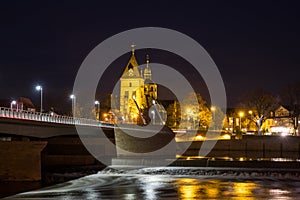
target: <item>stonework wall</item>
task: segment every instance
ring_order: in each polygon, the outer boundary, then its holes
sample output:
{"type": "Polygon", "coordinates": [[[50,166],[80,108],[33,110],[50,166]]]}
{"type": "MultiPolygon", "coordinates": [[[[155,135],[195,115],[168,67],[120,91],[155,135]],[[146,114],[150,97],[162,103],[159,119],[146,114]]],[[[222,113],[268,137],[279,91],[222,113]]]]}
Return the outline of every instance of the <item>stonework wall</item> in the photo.
{"type": "Polygon", "coordinates": [[[5,181],[5,180],[10,181],[36,181],[41,180],[41,152],[46,146],[47,142],[41,141],[0,141],[0,180],[5,181]]]}

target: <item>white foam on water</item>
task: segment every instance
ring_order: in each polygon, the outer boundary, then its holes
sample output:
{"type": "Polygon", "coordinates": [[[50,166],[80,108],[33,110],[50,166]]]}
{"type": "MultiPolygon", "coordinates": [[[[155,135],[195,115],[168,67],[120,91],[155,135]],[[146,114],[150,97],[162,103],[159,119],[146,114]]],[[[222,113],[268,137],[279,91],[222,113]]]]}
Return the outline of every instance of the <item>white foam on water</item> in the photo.
{"type": "Polygon", "coordinates": [[[102,198],[107,199],[154,199],[167,197],[174,198],[183,198],[184,195],[192,195],[194,192],[197,198],[208,198],[208,195],[212,195],[208,190],[216,190],[216,198],[235,197],[244,197],[240,195],[246,195],[257,198],[284,198],[300,196],[300,184],[299,173],[289,170],[285,171],[279,170],[247,169],[229,168],[210,168],[188,167],[151,167],[153,168],[133,169],[123,169],[117,170],[113,168],[107,168],[96,174],[87,176],[74,180],[37,190],[15,195],[5,199],[46,199],[50,200],[55,199],[98,199],[102,198]],[[223,189],[227,192],[223,194],[223,189]],[[189,189],[192,191],[190,194],[189,189]]]}

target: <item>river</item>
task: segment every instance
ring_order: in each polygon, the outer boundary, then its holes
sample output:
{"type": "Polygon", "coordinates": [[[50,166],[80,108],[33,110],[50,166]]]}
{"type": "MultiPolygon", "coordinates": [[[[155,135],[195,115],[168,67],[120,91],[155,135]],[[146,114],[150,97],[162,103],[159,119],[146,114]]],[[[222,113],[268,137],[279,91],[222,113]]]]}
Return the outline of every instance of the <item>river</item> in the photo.
{"type": "Polygon", "coordinates": [[[270,172],[266,171],[262,172],[251,172],[251,169],[246,172],[237,170],[225,171],[220,172],[217,169],[208,171],[201,168],[173,167],[164,167],[162,168],[151,168],[124,170],[117,170],[108,168],[99,172],[99,173],[64,183],[12,196],[4,199],[21,199],[74,200],[80,200],[85,199],[89,200],[100,199],[123,199],[127,200],[140,199],[146,199],[150,200],[159,199],[241,199],[245,200],[256,199],[300,199],[300,183],[299,174],[270,172]]]}

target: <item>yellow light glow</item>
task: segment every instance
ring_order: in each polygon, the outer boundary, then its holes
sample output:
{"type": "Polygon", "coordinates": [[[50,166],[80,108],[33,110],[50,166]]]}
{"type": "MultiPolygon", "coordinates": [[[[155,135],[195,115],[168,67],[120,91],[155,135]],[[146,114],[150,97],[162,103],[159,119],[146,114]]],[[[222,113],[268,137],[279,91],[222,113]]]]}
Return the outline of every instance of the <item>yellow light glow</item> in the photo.
{"type": "Polygon", "coordinates": [[[198,199],[200,196],[199,192],[201,188],[201,186],[200,182],[196,179],[188,178],[183,178],[185,179],[180,179],[174,184],[178,185],[178,190],[180,199],[188,200],[189,199],[198,199]]]}
{"type": "Polygon", "coordinates": [[[215,111],[216,109],[216,107],[215,106],[211,106],[211,111],[215,111]]]}
{"type": "Polygon", "coordinates": [[[218,197],[219,192],[218,188],[210,187],[206,189],[207,195],[208,197],[213,198],[214,198],[214,199],[218,197]]]}
{"type": "Polygon", "coordinates": [[[189,108],[188,107],[186,111],[188,112],[186,113],[191,113],[191,109],[189,108]]]}
{"type": "Polygon", "coordinates": [[[239,112],[239,116],[242,117],[244,116],[244,112],[240,111],[242,112],[239,112]]]}
{"type": "Polygon", "coordinates": [[[239,182],[238,183],[234,183],[233,185],[234,193],[237,197],[243,198],[247,197],[247,199],[256,199],[251,197],[249,196],[253,196],[253,194],[252,194],[255,189],[257,189],[257,185],[255,183],[245,182],[247,183],[239,182]]]}
{"type": "Polygon", "coordinates": [[[199,141],[200,140],[204,140],[204,137],[200,135],[197,135],[195,138],[195,140],[199,141]]]}
{"type": "Polygon", "coordinates": [[[230,138],[232,137],[228,134],[226,134],[222,136],[221,139],[228,140],[232,139],[230,138]]]}

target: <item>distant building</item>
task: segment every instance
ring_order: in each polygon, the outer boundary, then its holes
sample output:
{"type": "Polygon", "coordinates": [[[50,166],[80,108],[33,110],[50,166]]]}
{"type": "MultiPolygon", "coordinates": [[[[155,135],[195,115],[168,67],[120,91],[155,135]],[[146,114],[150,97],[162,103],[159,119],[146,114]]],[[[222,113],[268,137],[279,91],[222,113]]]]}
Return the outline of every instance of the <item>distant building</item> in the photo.
{"type": "Polygon", "coordinates": [[[286,107],[284,106],[280,106],[273,112],[271,112],[271,116],[270,118],[266,120],[266,128],[273,134],[287,135],[292,134],[294,133],[294,129],[293,122],[291,115],[291,111],[286,107]]]}
{"type": "MultiPolygon", "coordinates": [[[[292,111],[286,106],[281,105],[277,108],[264,116],[264,121],[261,127],[261,131],[265,134],[280,135],[291,135],[300,133],[298,125],[295,131],[294,127],[294,123],[298,124],[297,120],[299,119],[299,116],[293,116],[292,111]]],[[[254,116],[255,110],[246,110],[242,108],[237,108],[233,109],[227,109],[225,124],[224,129],[234,132],[237,127],[244,133],[256,133],[257,131],[256,121],[258,120],[257,116],[254,116]],[[240,112],[242,115],[240,116],[240,112]]]]}
{"type": "Polygon", "coordinates": [[[19,98],[15,100],[3,99],[5,100],[0,100],[0,107],[4,107],[11,108],[16,110],[20,110],[35,111],[35,107],[31,100],[28,98],[23,97],[19,97],[19,98]]]}

